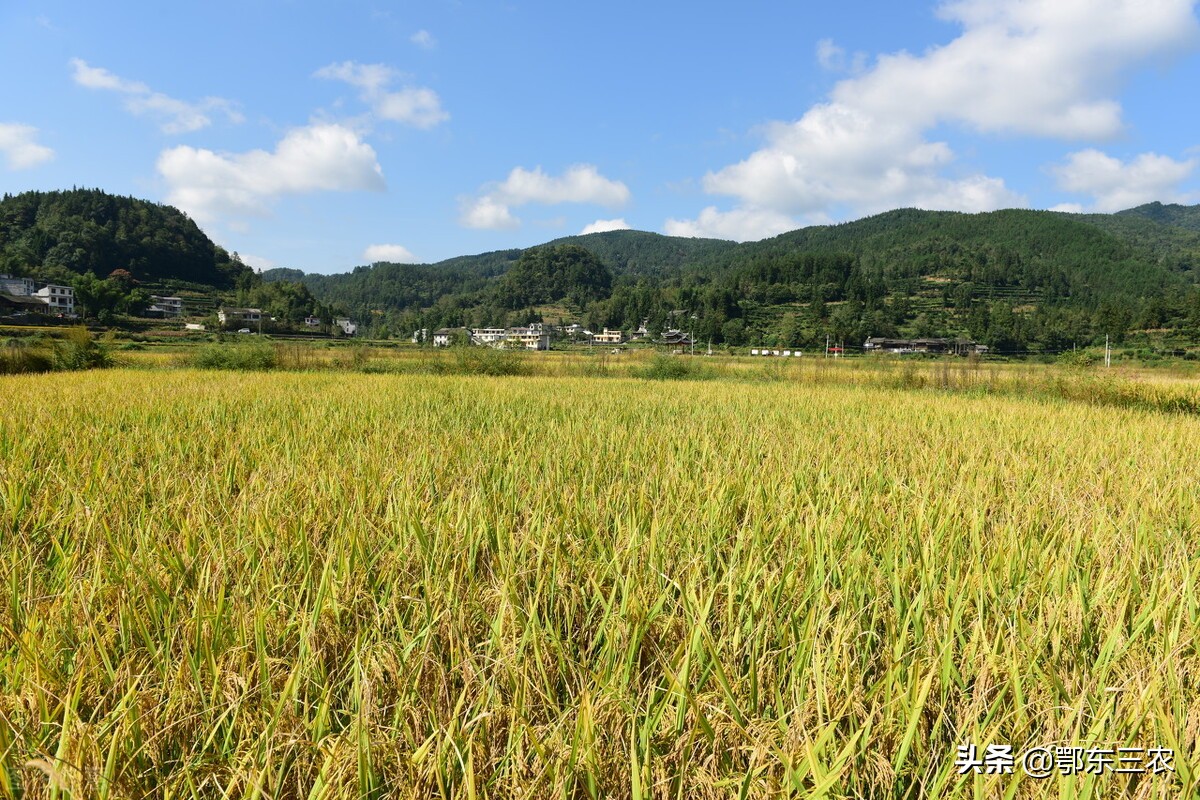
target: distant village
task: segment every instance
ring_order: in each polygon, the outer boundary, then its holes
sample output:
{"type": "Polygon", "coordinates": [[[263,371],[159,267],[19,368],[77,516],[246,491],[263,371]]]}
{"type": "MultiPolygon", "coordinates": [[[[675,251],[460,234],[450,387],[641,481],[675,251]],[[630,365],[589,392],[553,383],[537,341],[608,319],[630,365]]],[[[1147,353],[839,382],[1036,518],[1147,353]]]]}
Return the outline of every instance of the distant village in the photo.
{"type": "Polygon", "coordinates": [[[579,324],[557,325],[534,323],[527,326],[500,328],[441,328],[430,333],[427,328],[414,331],[410,341],[416,344],[429,343],[434,347],[448,347],[457,344],[540,351],[550,349],[552,338],[591,345],[611,346],[641,342],[685,348],[695,347],[690,334],[674,329],[664,330],[659,337],[653,337],[647,329],[648,319],[627,336],[622,330],[605,328],[599,332],[593,332],[579,324]]]}
{"type": "MultiPolygon", "coordinates": [[[[675,353],[694,352],[696,343],[689,333],[671,327],[655,338],[647,328],[647,319],[637,329],[627,334],[621,330],[606,328],[596,333],[579,324],[549,325],[538,323],[518,327],[462,328],[421,329],[413,332],[410,340],[415,344],[429,344],[436,348],[464,345],[542,351],[551,349],[551,339],[595,346],[615,346],[640,342],[670,347],[675,353]]],[[[18,316],[33,313],[67,319],[78,319],[73,287],[38,282],[28,278],[0,275],[0,316],[18,316]]],[[[963,338],[927,338],[907,339],[871,337],[859,349],[864,353],[956,355],[986,355],[988,347],[963,338]]],[[[246,334],[258,332],[264,322],[275,322],[260,309],[222,306],[215,312],[220,327],[246,334]]],[[[150,318],[181,318],[185,316],[184,302],[181,297],[152,295],[141,315],[150,318]]],[[[330,329],[340,335],[351,337],[358,335],[358,323],[347,317],[336,317],[330,321],[330,329]]],[[[802,350],[751,348],[749,354],[756,357],[801,357],[802,350]]],[[[303,320],[304,328],[324,329],[327,321],[310,315],[303,320]]],[[[826,346],[822,355],[840,357],[848,348],[838,344],[826,346]]],[[[206,325],[192,322],[184,324],[187,330],[204,331],[206,325]]]]}

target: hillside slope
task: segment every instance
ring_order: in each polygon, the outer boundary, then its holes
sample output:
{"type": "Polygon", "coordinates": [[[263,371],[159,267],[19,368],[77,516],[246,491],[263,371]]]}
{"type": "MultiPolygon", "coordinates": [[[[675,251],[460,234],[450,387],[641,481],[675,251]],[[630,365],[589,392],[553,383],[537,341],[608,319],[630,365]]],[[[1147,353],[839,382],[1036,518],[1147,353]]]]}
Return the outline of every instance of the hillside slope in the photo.
{"type": "Polygon", "coordinates": [[[191,219],[175,208],[138,199],[111,195],[99,190],[75,189],[69,191],[33,192],[4,196],[0,203],[0,272],[28,275],[65,282],[75,275],[91,272],[102,278],[119,268],[128,271],[136,280],[147,283],[179,282],[230,290],[254,272],[214,244],[191,219]]]}

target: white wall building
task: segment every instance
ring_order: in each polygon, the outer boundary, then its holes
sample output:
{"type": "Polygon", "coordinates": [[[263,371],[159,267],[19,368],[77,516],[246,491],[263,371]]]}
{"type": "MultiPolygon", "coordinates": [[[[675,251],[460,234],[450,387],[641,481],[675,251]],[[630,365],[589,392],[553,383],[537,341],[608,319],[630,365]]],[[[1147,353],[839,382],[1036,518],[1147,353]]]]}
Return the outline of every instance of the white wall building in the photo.
{"type": "Polygon", "coordinates": [[[170,297],[151,295],[152,304],[147,308],[147,312],[155,314],[160,314],[164,317],[179,317],[183,316],[183,300],[179,297],[170,297]]]}
{"type": "Polygon", "coordinates": [[[335,318],[333,322],[334,326],[340,328],[345,335],[350,336],[356,335],[357,331],[357,324],[348,318],[335,318]]]}
{"type": "Polygon", "coordinates": [[[441,328],[433,332],[432,341],[434,347],[447,347],[453,344],[456,335],[461,335],[465,333],[464,328],[441,328]]]}
{"type": "Polygon", "coordinates": [[[605,327],[602,333],[595,334],[592,338],[592,341],[597,344],[619,344],[623,342],[623,333],[619,330],[611,330],[605,327]]]}
{"type": "Polygon", "coordinates": [[[7,275],[0,275],[0,293],[21,297],[34,296],[36,289],[36,284],[32,279],[23,277],[17,278],[7,275]]]}
{"type": "Polygon", "coordinates": [[[505,328],[479,328],[470,330],[471,344],[478,344],[495,346],[501,344],[505,341],[507,332],[505,328]]]}
{"type": "Polygon", "coordinates": [[[74,314],[74,290],[70,287],[50,284],[39,289],[33,294],[49,306],[50,313],[69,315],[74,314]]]}
{"type": "Polygon", "coordinates": [[[223,325],[228,323],[241,322],[260,322],[262,319],[262,313],[261,309],[253,308],[220,308],[217,314],[219,322],[223,325]]]}
{"type": "Polygon", "coordinates": [[[531,350],[547,350],[551,347],[549,333],[545,331],[541,325],[527,327],[516,327],[507,329],[505,337],[505,345],[512,347],[520,347],[531,350]]]}

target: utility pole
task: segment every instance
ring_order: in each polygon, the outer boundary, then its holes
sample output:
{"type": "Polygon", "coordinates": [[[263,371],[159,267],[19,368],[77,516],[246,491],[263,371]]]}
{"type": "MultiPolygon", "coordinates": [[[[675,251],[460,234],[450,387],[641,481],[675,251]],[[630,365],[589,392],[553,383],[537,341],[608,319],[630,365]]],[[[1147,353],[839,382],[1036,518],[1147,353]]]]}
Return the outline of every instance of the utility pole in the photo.
{"type": "Polygon", "coordinates": [[[1111,352],[1110,345],[1109,336],[1110,335],[1106,334],[1105,353],[1105,364],[1106,368],[1111,366],[1111,352]]]}
{"type": "Polygon", "coordinates": [[[826,343],[824,356],[826,359],[829,357],[830,339],[829,333],[826,337],[826,343]]]}

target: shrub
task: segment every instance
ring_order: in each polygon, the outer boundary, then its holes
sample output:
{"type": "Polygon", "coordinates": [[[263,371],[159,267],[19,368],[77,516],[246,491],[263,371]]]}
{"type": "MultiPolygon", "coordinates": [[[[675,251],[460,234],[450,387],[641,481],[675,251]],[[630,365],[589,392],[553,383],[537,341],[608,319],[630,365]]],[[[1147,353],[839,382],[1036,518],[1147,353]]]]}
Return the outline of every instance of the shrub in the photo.
{"type": "Polygon", "coordinates": [[[523,353],[513,350],[474,346],[455,348],[453,358],[436,360],[430,363],[430,371],[441,374],[504,376],[528,375],[532,371],[523,353]]]}
{"type": "Polygon", "coordinates": [[[1081,368],[1094,366],[1096,362],[1096,358],[1093,354],[1086,350],[1074,350],[1067,351],[1058,356],[1056,360],[1058,364],[1071,367],[1081,368]]]}
{"type": "Polygon", "coordinates": [[[75,326],[63,338],[54,342],[51,356],[54,368],[61,370],[80,370],[112,367],[114,362],[109,343],[100,344],[85,326],[75,326]]]}
{"type": "Polygon", "coordinates": [[[278,364],[278,358],[274,348],[267,342],[256,342],[244,344],[209,345],[198,349],[189,360],[190,365],[201,369],[244,370],[248,371],[274,369],[278,364]]]}
{"type": "Polygon", "coordinates": [[[652,380],[705,380],[714,377],[712,371],[703,365],[689,358],[681,357],[674,357],[661,354],[657,354],[645,367],[634,370],[634,377],[652,380]]]}

